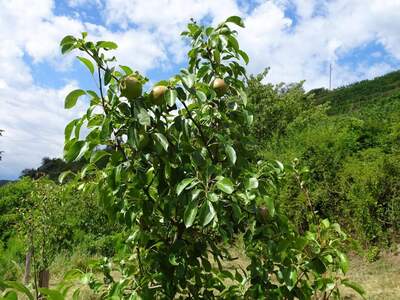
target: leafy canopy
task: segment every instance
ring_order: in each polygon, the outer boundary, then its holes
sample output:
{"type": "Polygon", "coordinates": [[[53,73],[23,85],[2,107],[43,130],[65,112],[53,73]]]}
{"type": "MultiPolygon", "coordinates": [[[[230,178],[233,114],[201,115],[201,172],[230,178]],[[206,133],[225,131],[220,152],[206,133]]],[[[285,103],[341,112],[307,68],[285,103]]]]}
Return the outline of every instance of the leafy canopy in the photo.
{"type": "Polygon", "coordinates": [[[68,124],[65,131],[65,158],[70,161],[86,158],[89,162],[77,176],[79,189],[96,190],[105,209],[114,220],[123,224],[131,233],[125,244],[131,249],[130,255],[115,263],[106,259],[99,265],[106,279],[101,281],[91,273],[82,275],[89,286],[105,299],[278,299],[309,299],[312,295],[325,299],[333,295],[339,297],[338,284],[355,285],[342,276],[348,269],[347,259],[339,249],[346,237],[337,224],[331,224],[328,220],[318,221],[302,236],[292,227],[276,201],[281,179],[286,175],[282,163],[257,162],[248,148],[245,136],[254,119],[246,108],[247,98],[245,91],[246,71],[242,64],[248,62],[248,55],[241,50],[232,26],[245,26],[239,17],[233,16],[215,27],[202,26],[193,21],[182,34],[192,45],[188,55],[188,67],[172,78],[155,84],[167,87],[163,101],[153,105],[152,92],[145,92],[138,97],[129,99],[121,96],[122,83],[127,76],[134,76],[142,83],[148,82],[146,78],[128,67],[117,65],[115,57],[109,57],[108,52],[118,47],[115,43],[105,41],[89,42],[85,32],[80,39],[69,35],[60,42],[63,54],[78,48],[85,55],[85,59],[79,58],[92,74],[97,73],[99,92],[78,89],[66,96],[65,108],[73,107],[83,96],[90,98],[86,114],[68,124]],[[246,259],[246,266],[229,266],[228,262],[234,259],[228,250],[242,238],[246,259]],[[222,93],[213,89],[213,81],[222,78],[227,86],[222,93]],[[90,131],[81,139],[80,130],[83,125],[90,131]],[[112,275],[114,270],[119,270],[119,280],[112,275]],[[100,159],[104,163],[102,168],[96,164],[100,159]]]}

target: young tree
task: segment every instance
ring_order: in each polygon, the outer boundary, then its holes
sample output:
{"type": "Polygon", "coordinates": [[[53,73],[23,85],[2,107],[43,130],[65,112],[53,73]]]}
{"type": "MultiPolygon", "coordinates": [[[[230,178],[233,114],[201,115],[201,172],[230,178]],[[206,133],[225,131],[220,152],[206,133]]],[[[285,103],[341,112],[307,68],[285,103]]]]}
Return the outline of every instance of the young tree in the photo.
{"type": "Polygon", "coordinates": [[[112,264],[106,259],[101,265],[106,280],[102,283],[89,274],[89,285],[108,299],[295,299],[308,299],[312,296],[326,299],[333,295],[339,296],[338,284],[354,285],[338,273],[347,271],[347,260],[340,250],[341,243],[345,238],[339,227],[324,220],[311,226],[305,235],[301,235],[293,228],[275,200],[279,190],[279,183],[285,171],[281,163],[255,162],[243,138],[253,119],[246,109],[247,97],[244,91],[246,74],[240,61],[248,62],[248,55],[241,50],[231,25],[243,26],[242,20],[235,15],[215,27],[203,27],[192,21],[183,35],[189,39],[192,47],[188,54],[189,66],[171,79],[156,83],[150,92],[142,92],[142,85],[148,80],[125,66],[114,66],[115,59],[107,56],[107,52],[118,47],[115,43],[106,41],[92,42],[86,39],[86,32],[79,39],[69,35],[62,40],[61,47],[63,54],[77,48],[87,56],[78,58],[93,74],[97,71],[99,93],[77,89],[66,96],[65,107],[72,108],[80,96],[89,95],[90,104],[86,114],[68,124],[65,131],[65,158],[70,161],[85,157],[89,162],[80,173],[81,187],[86,190],[96,189],[102,203],[112,218],[126,225],[131,234],[126,242],[132,251],[129,256],[119,262],[120,280],[111,276],[112,264]],[[232,260],[229,250],[239,236],[243,237],[245,255],[249,262],[246,270],[239,267],[229,267],[226,262],[232,260]],[[80,140],[79,131],[84,124],[90,130],[85,138],[80,140]],[[107,165],[99,170],[95,163],[101,159],[107,161],[107,165]],[[232,125],[242,123],[242,129],[232,125]]]}

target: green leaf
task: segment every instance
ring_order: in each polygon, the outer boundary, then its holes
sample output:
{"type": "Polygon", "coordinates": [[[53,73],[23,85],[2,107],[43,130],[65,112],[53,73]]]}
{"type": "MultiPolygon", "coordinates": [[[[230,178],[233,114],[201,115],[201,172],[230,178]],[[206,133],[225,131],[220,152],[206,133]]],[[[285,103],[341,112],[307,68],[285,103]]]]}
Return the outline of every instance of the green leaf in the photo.
{"type": "Polygon", "coordinates": [[[39,288],[40,293],[46,296],[48,300],[65,300],[65,299],[62,294],[58,291],[57,290],[53,290],[46,288],[39,288]]]}
{"type": "Polygon", "coordinates": [[[232,182],[229,178],[223,177],[222,177],[217,181],[216,186],[217,188],[225,193],[230,194],[232,194],[234,190],[234,186],[232,182]]]}
{"type": "Polygon", "coordinates": [[[104,73],[104,85],[107,86],[110,82],[111,81],[114,70],[114,68],[111,69],[107,68],[104,73]]]}
{"type": "Polygon", "coordinates": [[[348,287],[353,289],[355,291],[364,299],[366,299],[366,293],[364,289],[357,283],[354,282],[347,279],[345,279],[341,281],[342,284],[348,287]]]}
{"type": "Polygon", "coordinates": [[[325,265],[321,259],[317,257],[315,257],[312,261],[308,263],[308,267],[309,267],[313,270],[319,274],[324,274],[326,271],[327,270],[325,265]]]}
{"type": "Polygon", "coordinates": [[[274,200],[269,196],[265,196],[264,199],[266,205],[268,209],[268,211],[271,217],[273,217],[275,215],[275,211],[274,200]]]}
{"type": "Polygon", "coordinates": [[[66,125],[68,126],[66,126],[64,131],[65,139],[67,142],[70,139],[71,135],[72,132],[76,124],[77,120],[72,120],[71,122],[66,125]]]}
{"type": "Polygon", "coordinates": [[[226,145],[225,151],[229,159],[229,161],[233,166],[235,163],[237,158],[236,153],[233,147],[229,145],[227,147],[226,145]]]}
{"type": "Polygon", "coordinates": [[[198,79],[199,78],[200,79],[206,75],[210,70],[210,65],[203,65],[198,71],[196,75],[198,79]]]}
{"type": "Polygon", "coordinates": [[[172,106],[175,105],[177,96],[177,92],[176,90],[168,89],[165,95],[166,102],[168,106],[172,106]]]}
{"type": "Polygon", "coordinates": [[[242,89],[240,89],[239,93],[242,100],[244,106],[246,107],[247,105],[248,100],[246,92],[242,89]]]}
{"type": "Polygon", "coordinates": [[[76,38],[75,37],[71,35],[69,35],[65,36],[62,40],[61,39],[60,46],[62,46],[66,44],[71,44],[76,42],[76,38]]]}
{"type": "Polygon", "coordinates": [[[340,261],[339,262],[340,267],[344,274],[347,273],[347,272],[349,268],[349,263],[347,258],[345,254],[341,252],[338,252],[338,256],[340,261]]]}
{"type": "Polygon", "coordinates": [[[231,16],[227,18],[225,22],[229,23],[227,22],[234,23],[236,25],[244,28],[245,27],[244,24],[243,19],[238,16],[231,16]]]}
{"type": "Polygon", "coordinates": [[[64,183],[65,178],[70,175],[74,175],[74,173],[70,170],[66,171],[65,171],[60,174],[58,178],[58,180],[60,183],[64,183]]]}
{"type": "Polygon", "coordinates": [[[181,76],[182,82],[187,88],[192,88],[194,84],[194,76],[191,74],[184,74],[181,76]]]}
{"type": "Polygon", "coordinates": [[[84,90],[78,89],[71,92],[67,95],[65,99],[65,103],[64,105],[65,109],[67,109],[71,108],[75,106],[77,101],[79,97],[86,94],[86,93],[84,90]]]}
{"type": "Polygon", "coordinates": [[[60,43],[61,49],[61,53],[64,54],[68,53],[69,52],[75,48],[76,48],[76,38],[71,35],[67,35],[62,39],[60,43]]]}
{"type": "Polygon", "coordinates": [[[100,138],[103,140],[108,140],[108,137],[109,139],[111,129],[110,128],[111,120],[109,118],[105,118],[101,127],[100,138]]]}
{"type": "Polygon", "coordinates": [[[186,228],[188,228],[192,226],[196,217],[198,209],[198,201],[197,199],[189,202],[189,204],[186,208],[184,214],[184,221],[186,228]]]}
{"type": "Polygon", "coordinates": [[[99,41],[98,43],[97,41],[97,46],[101,48],[103,48],[107,50],[111,50],[119,48],[117,47],[119,46],[115,43],[110,41],[99,41]]]}
{"type": "Polygon", "coordinates": [[[14,281],[5,281],[4,284],[8,287],[13,289],[21,293],[22,293],[30,299],[28,300],[33,300],[34,298],[34,297],[27,287],[21,283],[14,281]]]}
{"type": "Polygon", "coordinates": [[[66,54],[73,50],[76,47],[75,44],[64,44],[61,48],[61,52],[62,54],[66,54]]]}
{"type": "Polygon", "coordinates": [[[176,256],[172,254],[169,255],[169,260],[170,264],[174,266],[178,266],[179,264],[176,260],[176,256]]]}
{"type": "Polygon", "coordinates": [[[66,149],[64,151],[64,157],[67,162],[71,162],[76,159],[76,158],[79,154],[82,148],[85,143],[84,141],[74,140],[76,141],[73,141],[69,144],[66,145],[66,149]]]}
{"type": "Polygon", "coordinates": [[[257,178],[255,177],[250,177],[248,181],[246,187],[248,189],[257,189],[259,184],[257,178]]]}
{"type": "Polygon", "coordinates": [[[240,56],[241,56],[246,64],[250,63],[249,62],[249,58],[246,52],[245,52],[241,50],[236,51],[238,52],[240,56]]]}
{"type": "Polygon", "coordinates": [[[213,53],[213,57],[215,62],[218,64],[219,64],[221,59],[220,57],[220,53],[216,48],[213,53]]]}
{"type": "Polygon", "coordinates": [[[84,274],[81,270],[77,269],[71,269],[66,272],[63,277],[63,281],[65,282],[73,280],[80,279],[83,274],[84,274]]]}
{"type": "Polygon", "coordinates": [[[216,215],[215,209],[210,201],[205,201],[202,206],[200,210],[200,217],[201,223],[203,227],[208,225],[213,219],[216,215]]]}
{"type": "Polygon", "coordinates": [[[228,39],[228,41],[231,47],[233,47],[236,52],[240,51],[239,50],[239,46],[238,42],[236,38],[232,36],[229,36],[228,39]]]}
{"type": "Polygon", "coordinates": [[[168,151],[168,147],[169,145],[168,141],[165,136],[161,133],[156,133],[154,134],[156,138],[156,139],[161,145],[164,149],[166,151],[168,151]]]}
{"type": "Polygon", "coordinates": [[[78,156],[73,160],[78,161],[90,150],[90,144],[88,142],[84,142],[84,143],[78,155],[78,156]]]}
{"type": "Polygon", "coordinates": [[[150,126],[151,125],[151,121],[150,116],[147,111],[143,108],[140,108],[138,115],[137,115],[139,123],[142,125],[146,126],[150,126]]]}
{"type": "Polygon", "coordinates": [[[179,196],[185,188],[195,180],[195,178],[185,178],[187,179],[183,179],[177,186],[176,190],[177,196],[179,196]]]}
{"type": "Polygon", "coordinates": [[[16,292],[14,291],[7,291],[4,296],[5,297],[0,297],[0,300],[18,300],[18,296],[16,292]]]}
{"type": "Polygon", "coordinates": [[[201,91],[197,90],[196,93],[196,95],[199,100],[199,101],[204,102],[207,100],[207,97],[205,93],[201,91]]]}
{"type": "Polygon", "coordinates": [[[95,163],[101,159],[106,156],[108,156],[112,155],[108,152],[103,150],[99,150],[94,152],[93,153],[90,158],[90,163],[95,163]]]}
{"type": "Polygon", "coordinates": [[[125,75],[129,75],[133,73],[133,71],[130,67],[122,65],[119,65],[119,66],[125,73],[125,75]]]}
{"type": "Polygon", "coordinates": [[[94,75],[94,66],[90,60],[86,58],[78,56],[76,57],[88,68],[92,75],[93,73],[94,75]]]}

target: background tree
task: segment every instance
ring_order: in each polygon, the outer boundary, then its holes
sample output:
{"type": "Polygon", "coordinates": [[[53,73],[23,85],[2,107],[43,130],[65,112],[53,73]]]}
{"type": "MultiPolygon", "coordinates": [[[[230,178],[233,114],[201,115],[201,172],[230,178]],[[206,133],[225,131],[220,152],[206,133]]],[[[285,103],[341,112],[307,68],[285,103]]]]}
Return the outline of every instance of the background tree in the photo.
{"type": "Polygon", "coordinates": [[[55,158],[43,157],[41,164],[38,168],[34,168],[26,169],[22,170],[20,177],[29,177],[33,179],[37,179],[44,176],[48,176],[52,181],[58,181],[60,174],[67,171],[76,172],[80,170],[84,164],[82,160],[74,162],[69,162],[69,163],[64,160],[60,158],[55,158]]]}

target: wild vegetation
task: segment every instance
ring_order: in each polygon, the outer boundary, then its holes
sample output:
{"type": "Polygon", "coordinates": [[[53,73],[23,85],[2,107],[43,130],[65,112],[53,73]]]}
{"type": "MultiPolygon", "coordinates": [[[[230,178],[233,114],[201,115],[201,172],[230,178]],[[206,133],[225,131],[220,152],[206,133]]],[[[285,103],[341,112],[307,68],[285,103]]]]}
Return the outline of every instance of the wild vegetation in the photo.
{"type": "MultiPolygon", "coordinates": [[[[398,126],[400,119],[400,92],[397,88],[400,71],[373,80],[361,82],[329,92],[319,93],[311,92],[305,93],[300,84],[278,86],[264,85],[255,80],[255,84],[249,86],[250,99],[255,100],[255,119],[258,124],[263,124],[255,129],[254,134],[259,142],[258,149],[262,157],[284,161],[299,160],[300,167],[308,169],[307,181],[314,208],[321,217],[327,217],[338,222],[365,248],[376,246],[395,246],[399,239],[399,219],[400,207],[398,178],[400,169],[399,160],[398,126]],[[372,91],[383,91],[380,97],[372,91]],[[364,99],[362,106],[357,107],[360,99],[364,99]],[[369,94],[373,97],[371,101],[365,97],[369,94]]],[[[296,179],[292,178],[286,183],[280,196],[280,201],[285,204],[292,219],[301,227],[304,222],[304,196],[299,188],[294,188],[296,179]]]]}
{"type": "Polygon", "coordinates": [[[348,277],[349,264],[345,252],[357,249],[371,261],[378,259],[381,249],[393,247],[398,243],[400,206],[398,177],[400,173],[398,140],[400,109],[399,72],[371,81],[365,81],[332,91],[322,89],[305,92],[301,84],[266,84],[268,72],[248,77],[244,65],[248,60],[247,54],[240,49],[233,26],[243,26],[241,18],[234,16],[215,27],[206,27],[191,21],[183,35],[192,46],[188,54],[188,67],[172,78],[157,83],[148,91],[144,90],[148,79],[126,66],[118,65],[110,52],[118,46],[110,41],[91,42],[84,32],[81,37],[66,36],[61,43],[62,52],[80,51],[78,58],[98,81],[99,91],[75,89],[66,96],[65,108],[69,109],[86,96],[88,107],[86,114],[66,125],[64,160],[44,158],[40,168],[23,171],[21,179],[0,188],[0,289],[3,299],[16,299],[24,293],[29,299],[86,299],[90,297],[108,299],[340,299],[346,286],[364,297],[364,290],[348,277]],[[71,270],[52,287],[48,282],[60,258],[71,270]],[[83,257],[77,263],[72,253],[80,253],[83,257]],[[80,131],[82,127],[89,129],[84,136],[80,131]]]}

